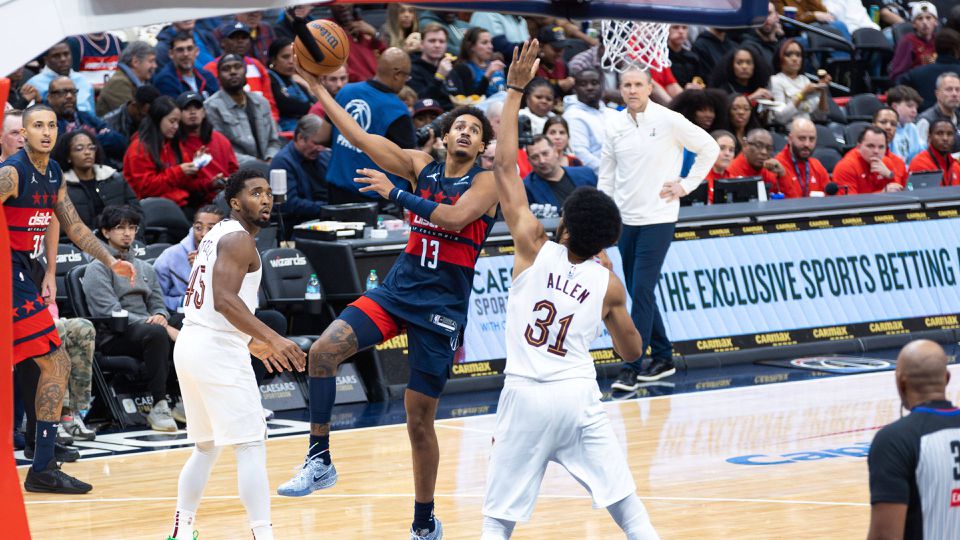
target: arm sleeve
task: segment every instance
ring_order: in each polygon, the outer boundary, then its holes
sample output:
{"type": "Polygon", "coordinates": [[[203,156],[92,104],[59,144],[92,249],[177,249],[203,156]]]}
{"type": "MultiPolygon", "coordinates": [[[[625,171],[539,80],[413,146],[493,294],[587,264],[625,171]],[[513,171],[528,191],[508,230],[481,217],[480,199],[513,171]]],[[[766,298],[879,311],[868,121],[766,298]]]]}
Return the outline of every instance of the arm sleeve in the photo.
{"type": "MultiPolygon", "coordinates": [[[[121,303],[113,289],[111,271],[98,260],[88,265],[82,283],[88,308],[92,317],[110,317],[112,312],[121,310],[121,303]]],[[[130,322],[134,322],[135,314],[129,313],[130,322]]]]}
{"type": "Polygon", "coordinates": [[[399,117],[387,128],[386,137],[403,149],[412,149],[416,148],[416,140],[415,131],[412,119],[409,115],[404,114],[399,117]]]}
{"type": "Polygon", "coordinates": [[[165,251],[155,262],[153,266],[163,295],[163,301],[166,308],[171,312],[176,312],[182,298],[178,295],[170,294],[175,290],[172,276],[173,271],[169,264],[168,257],[163,256],[168,252],[165,251]]]}
{"type": "Polygon", "coordinates": [[[870,495],[871,504],[880,503],[899,503],[908,504],[910,500],[910,478],[914,475],[917,461],[917,449],[906,437],[906,433],[895,429],[904,425],[892,424],[877,433],[871,445],[868,460],[870,495]]]}
{"type": "Polygon", "coordinates": [[[697,187],[711,170],[719,154],[719,145],[706,131],[677,114],[673,119],[674,136],[684,147],[696,155],[692,166],[686,177],[680,181],[686,193],[690,192],[697,187]]]}
{"type": "Polygon", "coordinates": [[[601,153],[597,189],[602,192],[614,198],[615,184],[615,178],[617,166],[616,156],[613,150],[609,130],[607,130],[601,153]]]}

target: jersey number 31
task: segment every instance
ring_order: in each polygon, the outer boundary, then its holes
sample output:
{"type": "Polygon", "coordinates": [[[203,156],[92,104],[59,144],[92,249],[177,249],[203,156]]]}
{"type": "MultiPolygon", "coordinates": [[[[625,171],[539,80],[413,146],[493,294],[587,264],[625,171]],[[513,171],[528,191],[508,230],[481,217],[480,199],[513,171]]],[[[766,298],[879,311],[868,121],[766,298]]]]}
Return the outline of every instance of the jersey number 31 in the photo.
{"type": "MultiPolygon", "coordinates": [[[[538,318],[532,325],[528,325],[524,334],[527,342],[534,347],[540,347],[548,343],[549,335],[549,328],[555,321],[557,314],[557,310],[554,304],[547,300],[541,300],[534,305],[533,313],[544,312],[543,316],[538,318]]],[[[555,341],[547,347],[547,351],[563,358],[568,351],[563,346],[568,330],[573,318],[572,314],[558,320],[559,327],[555,341]]]]}
{"type": "Polygon", "coordinates": [[[205,285],[202,274],[205,272],[205,265],[198,265],[193,271],[189,280],[188,287],[185,292],[184,307],[188,307],[192,301],[196,309],[200,309],[204,301],[205,291],[205,285]]]}

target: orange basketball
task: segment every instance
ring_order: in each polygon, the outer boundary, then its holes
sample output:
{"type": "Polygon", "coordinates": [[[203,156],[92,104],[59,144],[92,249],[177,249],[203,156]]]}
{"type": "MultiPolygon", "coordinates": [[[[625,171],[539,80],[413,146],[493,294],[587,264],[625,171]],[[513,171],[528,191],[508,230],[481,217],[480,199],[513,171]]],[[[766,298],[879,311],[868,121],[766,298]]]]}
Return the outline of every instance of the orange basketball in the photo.
{"type": "Polygon", "coordinates": [[[325,75],[331,73],[344,65],[348,58],[350,46],[348,35],[340,26],[330,20],[316,20],[308,23],[307,28],[318,50],[316,54],[311,54],[310,50],[299,36],[295,39],[294,48],[298,64],[306,71],[317,76],[325,75]]]}

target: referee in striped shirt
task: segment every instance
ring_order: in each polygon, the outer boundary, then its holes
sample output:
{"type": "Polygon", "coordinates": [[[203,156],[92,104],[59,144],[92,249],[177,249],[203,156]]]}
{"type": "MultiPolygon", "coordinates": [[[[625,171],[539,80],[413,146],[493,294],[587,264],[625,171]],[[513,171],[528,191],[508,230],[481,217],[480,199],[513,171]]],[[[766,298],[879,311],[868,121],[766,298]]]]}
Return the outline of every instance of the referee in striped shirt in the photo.
{"type": "Polygon", "coordinates": [[[897,358],[896,383],[902,406],[909,410],[910,414],[886,426],[877,433],[871,447],[868,459],[872,512],[868,540],[903,539],[960,539],[960,410],[946,399],[945,389],[950,378],[945,351],[936,342],[918,339],[906,345],[897,358]]]}

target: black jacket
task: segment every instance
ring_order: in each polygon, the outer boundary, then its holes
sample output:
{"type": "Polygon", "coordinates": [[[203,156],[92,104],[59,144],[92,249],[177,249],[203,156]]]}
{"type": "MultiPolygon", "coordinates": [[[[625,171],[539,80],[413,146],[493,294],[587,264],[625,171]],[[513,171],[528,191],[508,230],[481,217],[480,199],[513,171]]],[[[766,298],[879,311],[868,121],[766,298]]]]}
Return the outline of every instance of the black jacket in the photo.
{"type": "Polygon", "coordinates": [[[64,173],[64,180],[67,185],[68,196],[75,207],[79,218],[92,230],[97,230],[100,214],[105,206],[127,204],[142,212],[140,203],[131,187],[119,172],[106,165],[94,165],[95,181],[80,181],[73,169],[64,173]]]}
{"type": "Polygon", "coordinates": [[[421,54],[415,54],[412,59],[411,78],[407,84],[417,93],[419,99],[433,99],[442,107],[446,110],[451,108],[452,104],[446,91],[442,80],[436,77],[436,66],[422,59],[421,54]]]}

